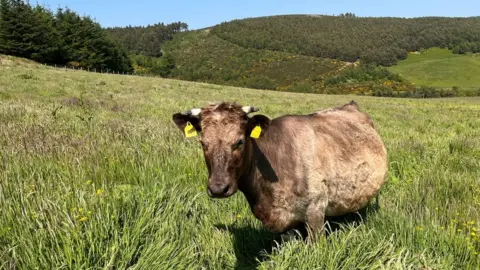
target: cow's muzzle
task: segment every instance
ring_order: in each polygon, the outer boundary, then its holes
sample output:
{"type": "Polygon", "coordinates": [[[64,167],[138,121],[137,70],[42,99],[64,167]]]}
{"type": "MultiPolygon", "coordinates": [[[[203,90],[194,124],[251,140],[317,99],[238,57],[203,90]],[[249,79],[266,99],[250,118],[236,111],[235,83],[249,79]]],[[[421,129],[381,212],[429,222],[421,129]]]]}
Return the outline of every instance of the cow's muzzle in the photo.
{"type": "Polygon", "coordinates": [[[230,196],[234,193],[232,186],[228,183],[217,183],[213,182],[208,184],[207,191],[208,195],[213,198],[226,198],[230,196]]]}

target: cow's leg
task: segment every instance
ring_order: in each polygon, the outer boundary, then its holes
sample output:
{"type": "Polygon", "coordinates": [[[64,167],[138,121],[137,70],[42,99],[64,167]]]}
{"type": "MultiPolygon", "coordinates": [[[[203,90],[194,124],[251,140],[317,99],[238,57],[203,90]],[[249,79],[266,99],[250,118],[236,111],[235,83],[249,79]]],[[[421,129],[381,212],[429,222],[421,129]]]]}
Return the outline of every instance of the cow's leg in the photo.
{"type": "Polygon", "coordinates": [[[309,238],[314,239],[324,234],[325,218],[325,212],[328,202],[326,198],[319,198],[310,204],[307,209],[307,219],[306,223],[309,236],[309,238]]]}

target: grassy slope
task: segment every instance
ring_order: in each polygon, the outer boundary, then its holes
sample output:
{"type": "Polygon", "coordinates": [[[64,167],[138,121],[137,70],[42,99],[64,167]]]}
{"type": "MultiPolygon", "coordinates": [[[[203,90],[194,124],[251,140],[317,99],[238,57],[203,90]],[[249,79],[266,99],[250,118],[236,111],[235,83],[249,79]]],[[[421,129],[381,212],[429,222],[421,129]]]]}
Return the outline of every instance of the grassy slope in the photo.
{"type": "Polygon", "coordinates": [[[419,100],[354,97],[363,110],[371,114],[388,149],[391,174],[388,182],[381,191],[380,210],[369,215],[366,222],[357,227],[349,226],[316,243],[294,241],[278,246],[272,243],[273,236],[264,230],[250,212],[245,200],[240,193],[226,200],[210,200],[205,192],[206,172],[200,146],[194,139],[185,139],[170,119],[172,113],[210,102],[228,99],[260,107],[262,113],[274,117],[289,113],[304,113],[349,102],[352,97],[269,92],[171,80],[65,71],[5,61],[0,73],[0,268],[15,267],[21,269],[46,268],[93,269],[108,267],[123,269],[133,265],[136,269],[238,269],[254,267],[261,269],[345,269],[418,268],[423,265],[435,269],[478,269],[480,265],[480,244],[473,232],[480,229],[480,99],[419,100]],[[64,105],[55,114],[54,107],[64,105]]]}
{"type": "Polygon", "coordinates": [[[447,88],[455,86],[463,88],[480,88],[480,55],[455,55],[446,49],[433,48],[422,54],[409,54],[407,59],[399,62],[398,65],[390,68],[391,71],[398,73],[416,84],[441,88],[447,88]]]}
{"type": "Polygon", "coordinates": [[[176,35],[173,41],[166,43],[163,49],[174,57],[176,66],[173,76],[180,79],[262,89],[271,89],[304,92],[320,92],[323,85],[322,79],[335,74],[345,65],[340,61],[304,56],[283,52],[276,52],[265,50],[247,49],[219,38],[208,31],[203,31],[193,31],[176,35]]]}

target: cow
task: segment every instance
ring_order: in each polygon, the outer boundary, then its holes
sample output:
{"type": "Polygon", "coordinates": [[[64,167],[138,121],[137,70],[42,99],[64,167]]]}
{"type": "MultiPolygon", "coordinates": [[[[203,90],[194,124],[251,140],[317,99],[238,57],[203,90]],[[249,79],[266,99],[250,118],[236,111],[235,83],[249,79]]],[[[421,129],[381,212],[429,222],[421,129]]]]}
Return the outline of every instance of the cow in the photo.
{"type": "Polygon", "coordinates": [[[267,229],[274,233],[288,233],[300,226],[306,226],[314,237],[324,230],[325,217],[345,215],[363,209],[375,197],[386,180],[388,171],[387,152],[370,116],[360,110],[358,104],[353,100],[345,105],[299,115],[284,115],[273,119],[261,114],[249,115],[260,110],[251,106],[242,106],[234,102],[224,102],[211,104],[172,115],[173,122],[183,131],[189,128],[199,133],[208,174],[207,194],[213,198],[228,198],[239,190],[243,193],[255,217],[260,220],[267,229]]]}

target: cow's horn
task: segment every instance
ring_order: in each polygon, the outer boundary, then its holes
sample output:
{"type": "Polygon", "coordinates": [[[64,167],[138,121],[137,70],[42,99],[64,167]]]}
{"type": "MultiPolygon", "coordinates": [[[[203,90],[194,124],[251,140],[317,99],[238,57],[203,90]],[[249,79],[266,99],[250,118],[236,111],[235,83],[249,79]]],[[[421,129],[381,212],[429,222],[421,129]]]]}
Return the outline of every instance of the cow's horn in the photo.
{"type": "Polygon", "coordinates": [[[184,113],[184,114],[192,116],[199,116],[199,115],[201,111],[201,109],[199,108],[196,108],[192,109],[184,113]]]}
{"type": "Polygon", "coordinates": [[[242,109],[246,114],[249,114],[250,113],[259,111],[259,109],[255,107],[251,106],[243,106],[242,109]]]}

